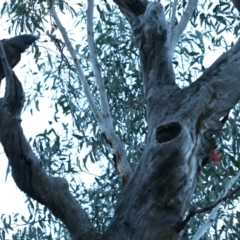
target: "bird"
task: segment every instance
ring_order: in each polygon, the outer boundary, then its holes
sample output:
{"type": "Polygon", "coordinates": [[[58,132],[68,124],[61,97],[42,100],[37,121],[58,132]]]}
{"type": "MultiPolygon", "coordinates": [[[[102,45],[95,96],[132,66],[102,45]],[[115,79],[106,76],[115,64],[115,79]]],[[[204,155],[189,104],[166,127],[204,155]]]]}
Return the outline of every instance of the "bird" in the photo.
{"type": "MultiPolygon", "coordinates": [[[[37,40],[39,39],[39,35],[29,34],[22,34],[24,35],[20,35],[7,39],[2,39],[1,41],[3,45],[4,50],[9,64],[12,69],[20,62],[21,58],[21,54],[28,48],[37,40]]],[[[0,61],[0,84],[5,75],[3,67],[1,59],[0,61]]]]}

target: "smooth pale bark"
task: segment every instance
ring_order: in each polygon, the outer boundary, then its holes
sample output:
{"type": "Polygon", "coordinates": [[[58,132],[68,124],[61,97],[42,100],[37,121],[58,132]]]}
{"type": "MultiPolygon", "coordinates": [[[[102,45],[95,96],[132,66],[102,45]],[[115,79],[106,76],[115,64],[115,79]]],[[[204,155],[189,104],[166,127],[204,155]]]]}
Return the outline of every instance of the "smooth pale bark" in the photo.
{"type": "MultiPolygon", "coordinates": [[[[47,0],[50,12],[51,13],[60,32],[61,33],[75,66],[78,73],[79,80],[80,80],[86,97],[93,114],[98,123],[103,135],[112,148],[113,159],[114,165],[118,171],[122,179],[124,186],[128,184],[132,174],[132,170],[129,162],[127,158],[125,149],[124,145],[119,137],[116,133],[113,126],[112,121],[110,110],[105,88],[101,74],[99,65],[97,59],[97,54],[93,37],[93,0],[88,0],[87,21],[87,28],[88,44],[90,55],[90,60],[95,80],[99,95],[100,109],[98,107],[93,97],[83,70],[78,60],[77,54],[73,47],[66,31],[61,22],[55,9],[54,5],[51,0],[47,0]]],[[[50,35],[51,38],[54,37],[50,35]]]]}
{"type": "Polygon", "coordinates": [[[113,219],[104,236],[98,236],[86,214],[78,203],[69,192],[67,182],[63,179],[51,177],[44,172],[38,159],[33,155],[32,151],[23,134],[20,124],[20,114],[24,97],[21,85],[15,76],[6,74],[7,78],[7,85],[5,97],[0,101],[0,139],[10,163],[13,176],[19,188],[31,197],[49,208],[67,227],[74,239],[84,239],[88,240],[100,238],[106,240],[130,239],[137,240],[155,239],[170,240],[181,238],[182,222],[191,200],[198,176],[203,165],[208,160],[210,152],[215,143],[215,136],[218,135],[230,110],[240,100],[240,86],[239,82],[240,70],[240,42],[238,41],[232,49],[220,57],[203,75],[187,88],[181,89],[175,84],[175,77],[173,69],[170,45],[169,26],[165,18],[162,5],[158,2],[152,2],[132,0],[114,0],[129,21],[139,45],[142,75],[147,108],[148,135],[144,152],[138,166],[118,202],[113,219]]]}

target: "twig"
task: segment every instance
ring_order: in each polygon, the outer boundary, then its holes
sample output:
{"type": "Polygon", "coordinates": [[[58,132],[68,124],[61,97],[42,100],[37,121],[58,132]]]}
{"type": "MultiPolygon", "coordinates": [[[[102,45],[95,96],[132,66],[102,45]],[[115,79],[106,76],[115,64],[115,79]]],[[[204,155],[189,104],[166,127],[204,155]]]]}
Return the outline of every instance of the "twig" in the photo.
{"type": "MultiPolygon", "coordinates": [[[[205,222],[193,237],[192,240],[198,240],[203,236],[210,226],[211,220],[216,218],[219,209],[221,205],[219,204],[212,209],[212,210],[208,218],[205,222]]],[[[224,198],[223,197],[228,195],[227,193],[234,183],[239,179],[240,175],[240,171],[233,177],[232,177],[226,185],[225,187],[220,194],[218,199],[224,198]]]]}
{"type": "Polygon", "coordinates": [[[215,202],[212,204],[201,209],[196,210],[192,211],[190,211],[190,212],[186,218],[185,221],[188,222],[192,216],[193,217],[196,214],[205,212],[211,210],[219,204],[224,201],[228,199],[234,197],[232,196],[240,190],[240,185],[233,190],[227,194],[223,197],[219,199],[215,202]]]}
{"type": "Polygon", "coordinates": [[[173,29],[172,28],[171,41],[171,53],[170,51],[172,58],[174,53],[176,45],[178,42],[181,35],[185,29],[195,9],[196,9],[198,0],[189,0],[188,4],[178,25],[173,29]]]}
{"type": "Polygon", "coordinates": [[[205,222],[205,223],[198,231],[194,236],[192,239],[193,240],[197,240],[201,238],[209,227],[210,221],[216,217],[218,210],[220,207],[220,203],[226,200],[231,198],[240,190],[240,186],[238,186],[233,190],[229,192],[228,193],[229,190],[235,182],[239,179],[240,175],[240,171],[235,175],[237,176],[232,177],[226,185],[225,187],[220,194],[217,200],[212,204],[201,209],[190,211],[186,218],[186,219],[181,222],[176,224],[178,226],[176,226],[178,230],[179,231],[183,230],[186,225],[192,217],[199,213],[202,213],[207,211],[212,210],[211,214],[210,214],[208,219],[205,222]]]}
{"type": "Polygon", "coordinates": [[[72,66],[68,60],[66,56],[63,52],[65,45],[63,42],[51,33],[50,34],[47,30],[46,34],[51,40],[55,45],[59,52],[61,57],[61,61],[58,68],[59,68],[59,72],[60,72],[62,67],[62,63],[65,63],[69,69],[69,70],[75,72],[73,73],[77,74],[76,70],[72,66]]]}

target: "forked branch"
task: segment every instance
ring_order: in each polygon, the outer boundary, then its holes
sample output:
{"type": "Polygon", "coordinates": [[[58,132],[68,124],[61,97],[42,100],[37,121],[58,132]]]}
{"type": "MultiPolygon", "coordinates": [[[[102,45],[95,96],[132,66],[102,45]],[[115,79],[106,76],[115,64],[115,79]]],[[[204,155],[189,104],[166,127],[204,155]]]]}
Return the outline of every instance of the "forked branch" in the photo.
{"type": "Polygon", "coordinates": [[[100,101],[101,105],[101,111],[104,118],[108,125],[112,127],[112,122],[108,100],[102,76],[97,58],[97,55],[96,48],[93,36],[94,35],[93,30],[93,16],[94,0],[88,0],[87,19],[87,35],[88,43],[90,54],[90,60],[95,79],[98,88],[100,101]]]}
{"type": "Polygon", "coordinates": [[[88,11],[88,40],[91,57],[92,68],[95,76],[96,83],[98,87],[101,105],[101,112],[98,108],[94,100],[89,87],[82,68],[78,60],[77,55],[75,51],[72,46],[71,42],[66,31],[57,15],[54,5],[49,0],[48,2],[49,8],[52,15],[55,20],[55,22],[59,29],[65,42],[69,52],[76,67],[79,78],[83,86],[84,91],[87,98],[92,111],[96,119],[97,120],[104,135],[111,144],[113,151],[114,158],[116,167],[123,181],[123,185],[127,185],[130,179],[132,172],[130,165],[127,159],[125,150],[123,144],[115,132],[112,125],[112,119],[110,113],[107,97],[100,70],[97,60],[96,52],[93,37],[93,32],[92,28],[93,22],[93,1],[89,0],[88,11]]]}

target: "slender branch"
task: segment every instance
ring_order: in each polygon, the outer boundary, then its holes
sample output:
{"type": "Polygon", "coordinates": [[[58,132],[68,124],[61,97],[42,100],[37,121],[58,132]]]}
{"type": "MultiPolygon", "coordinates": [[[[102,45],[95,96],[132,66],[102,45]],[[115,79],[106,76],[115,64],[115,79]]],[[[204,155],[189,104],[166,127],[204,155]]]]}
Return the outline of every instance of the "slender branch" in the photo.
{"type": "Polygon", "coordinates": [[[77,70],[78,74],[78,75],[83,86],[84,91],[89,103],[91,109],[97,121],[102,124],[104,121],[104,120],[96,104],[90,91],[89,86],[86,79],[82,68],[80,64],[79,63],[77,55],[74,49],[73,48],[67,33],[65,29],[61,23],[55,10],[53,2],[52,2],[49,0],[48,3],[49,8],[52,15],[55,20],[56,24],[58,27],[60,31],[65,42],[69,52],[73,60],[77,70]]]}
{"type": "Polygon", "coordinates": [[[233,197],[235,193],[237,193],[240,189],[240,184],[239,186],[235,188],[235,189],[228,193],[224,196],[220,198],[216,199],[218,200],[212,204],[201,209],[194,210],[189,212],[189,213],[185,220],[186,223],[194,216],[199,213],[207,212],[207,211],[211,210],[217,206],[219,204],[224,201],[233,197]]]}
{"type": "Polygon", "coordinates": [[[232,196],[240,190],[240,185],[233,190],[221,198],[220,198],[214,203],[202,209],[201,209],[194,211],[194,214],[199,213],[205,212],[210,210],[217,206],[220,203],[228,199],[234,197],[232,196]]]}
{"type": "Polygon", "coordinates": [[[173,6],[172,9],[171,21],[170,25],[171,27],[171,29],[172,31],[175,24],[176,11],[178,3],[178,0],[174,0],[173,6]]]}
{"type": "Polygon", "coordinates": [[[95,43],[93,37],[93,14],[94,0],[88,0],[87,19],[87,34],[88,44],[90,52],[90,60],[95,78],[96,83],[99,91],[100,100],[101,104],[101,110],[105,121],[106,119],[108,123],[108,125],[112,125],[112,121],[106,92],[105,88],[100,69],[99,64],[97,58],[96,48],[95,43]]]}
{"type": "Polygon", "coordinates": [[[113,150],[115,164],[123,180],[125,185],[127,184],[130,178],[132,172],[129,164],[126,157],[126,153],[123,144],[119,138],[116,134],[113,128],[111,115],[107,97],[105,88],[100,69],[99,64],[97,60],[97,56],[95,44],[93,37],[93,14],[94,0],[88,0],[87,21],[87,30],[88,44],[90,52],[90,59],[93,71],[95,76],[95,80],[99,90],[100,99],[101,103],[101,108],[104,120],[107,120],[100,126],[103,133],[107,140],[110,144],[113,150]]]}
{"type": "Polygon", "coordinates": [[[214,207],[208,218],[205,222],[193,237],[192,240],[198,240],[206,233],[209,228],[211,224],[211,220],[216,218],[219,209],[221,205],[219,204],[223,201],[229,198],[231,198],[231,196],[240,190],[240,186],[236,187],[234,190],[229,193],[228,192],[229,190],[233,185],[239,179],[240,175],[240,170],[235,176],[231,178],[227,184],[226,183],[225,189],[223,189],[218,198],[216,202],[216,205],[215,203],[210,206],[212,206],[214,207]]]}
{"type": "Polygon", "coordinates": [[[172,28],[171,43],[171,53],[170,51],[172,58],[177,44],[181,35],[185,29],[195,9],[196,9],[198,0],[189,0],[188,4],[178,25],[173,29],[172,28]]]}
{"type": "MultiPolygon", "coordinates": [[[[102,111],[104,111],[105,115],[102,114],[97,107],[92,96],[87,82],[82,69],[77,58],[77,55],[72,46],[69,38],[65,29],[61,23],[58,17],[53,4],[48,0],[48,4],[51,13],[54,18],[57,25],[62,35],[68,49],[74,62],[80,79],[84,88],[84,91],[87,98],[92,111],[94,115],[100,126],[103,133],[111,144],[113,151],[115,165],[123,181],[124,185],[127,185],[130,179],[132,172],[130,165],[126,157],[126,154],[123,143],[121,141],[114,131],[112,124],[109,107],[107,102],[107,98],[106,93],[100,93],[101,103],[102,111]],[[108,121],[105,120],[108,118],[108,121]]],[[[91,60],[93,64],[93,69],[95,74],[96,80],[100,86],[100,90],[101,92],[104,88],[101,77],[100,69],[97,69],[97,65],[96,54],[94,54],[94,48],[90,49],[93,60],[91,60]]],[[[90,36],[91,47],[93,47],[93,38],[91,41],[92,36],[90,36]]],[[[90,4],[89,11],[93,11],[90,4]]],[[[92,6],[93,8],[93,1],[92,6]]]]}
{"type": "MultiPolygon", "coordinates": [[[[215,213],[214,214],[210,219],[210,216],[208,220],[201,228],[202,230],[197,237],[195,233],[195,235],[193,239],[196,240],[200,239],[204,234],[206,232],[210,225],[210,221],[216,217],[217,212],[220,207],[220,203],[227,200],[227,199],[231,199],[239,190],[240,192],[240,186],[238,186],[233,190],[229,192],[226,192],[231,188],[232,184],[229,188],[223,190],[216,201],[212,204],[203,208],[195,210],[190,210],[189,214],[187,216],[183,221],[176,223],[174,227],[176,228],[178,232],[182,231],[190,220],[193,217],[197,214],[209,211],[209,210],[213,210],[211,211],[215,213]],[[217,211],[213,211],[215,207],[217,211]]],[[[233,181],[233,185],[240,175],[239,173],[237,174],[239,174],[235,181],[233,181]]],[[[232,181],[232,180],[233,179],[229,180],[232,181]]]]}

